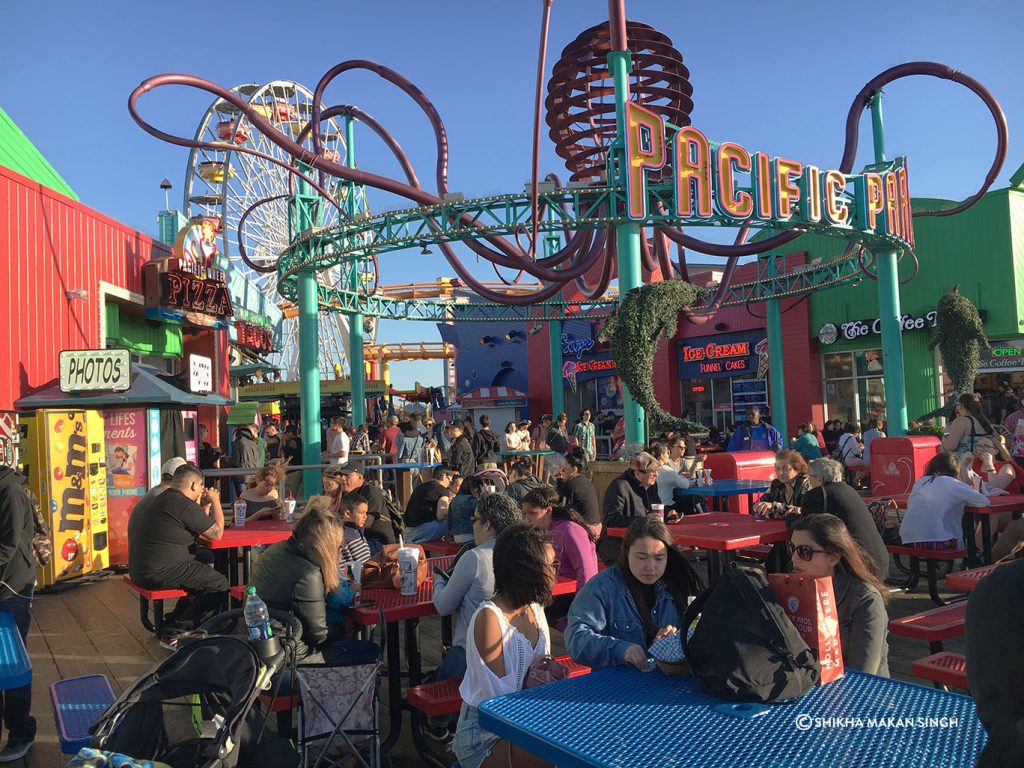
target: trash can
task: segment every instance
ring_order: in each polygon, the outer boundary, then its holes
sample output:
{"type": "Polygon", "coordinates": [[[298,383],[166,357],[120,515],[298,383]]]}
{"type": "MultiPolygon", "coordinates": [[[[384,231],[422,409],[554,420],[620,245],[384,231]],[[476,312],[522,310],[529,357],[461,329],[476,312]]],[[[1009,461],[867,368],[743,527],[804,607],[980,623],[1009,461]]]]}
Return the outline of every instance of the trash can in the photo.
{"type": "MultiPolygon", "coordinates": [[[[704,468],[711,469],[713,481],[720,479],[765,480],[769,481],[775,478],[774,466],[776,454],[769,451],[741,451],[737,452],[723,452],[708,454],[705,459],[704,468]]],[[[731,512],[749,514],[751,510],[746,495],[728,497],[726,509],[731,512]]],[[[754,494],[755,502],[760,494],[754,494]]]]}
{"type": "Polygon", "coordinates": [[[940,443],[938,438],[929,436],[904,436],[898,437],[875,438],[870,444],[871,496],[888,496],[900,494],[909,494],[916,480],[924,475],[924,470],[926,463],[940,451],[940,443]]]}

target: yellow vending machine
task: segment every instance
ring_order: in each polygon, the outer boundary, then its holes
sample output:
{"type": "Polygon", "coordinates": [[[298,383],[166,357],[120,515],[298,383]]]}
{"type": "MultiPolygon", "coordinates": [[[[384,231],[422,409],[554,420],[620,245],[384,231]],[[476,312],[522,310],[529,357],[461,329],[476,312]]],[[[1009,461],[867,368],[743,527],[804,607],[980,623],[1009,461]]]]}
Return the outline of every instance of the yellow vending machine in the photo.
{"type": "Polygon", "coordinates": [[[23,438],[20,449],[23,471],[28,476],[30,486],[39,498],[44,516],[49,521],[53,546],[53,557],[48,565],[40,568],[39,588],[106,568],[109,563],[107,524],[106,478],[103,417],[98,411],[44,409],[23,418],[23,438]]]}

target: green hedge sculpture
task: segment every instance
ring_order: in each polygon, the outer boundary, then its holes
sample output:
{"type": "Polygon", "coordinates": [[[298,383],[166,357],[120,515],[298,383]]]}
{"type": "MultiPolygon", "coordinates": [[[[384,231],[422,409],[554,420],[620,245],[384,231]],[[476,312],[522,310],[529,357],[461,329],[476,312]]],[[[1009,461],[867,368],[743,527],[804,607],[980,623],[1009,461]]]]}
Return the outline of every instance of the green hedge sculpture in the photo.
{"type": "Polygon", "coordinates": [[[703,425],[675,417],[662,409],[655,396],[653,384],[653,364],[658,342],[662,336],[670,338],[676,334],[679,313],[707,294],[706,290],[681,280],[672,280],[646,284],[623,295],[616,311],[606,322],[598,338],[607,343],[621,379],[633,397],[646,411],[651,425],[656,430],[690,433],[703,433],[708,430],[703,425]]]}
{"type": "Polygon", "coordinates": [[[963,393],[972,391],[977,372],[981,350],[990,348],[977,308],[969,299],[958,292],[958,286],[954,286],[950,292],[942,296],[938,303],[936,323],[929,346],[933,350],[937,345],[942,355],[946,371],[952,382],[952,396],[950,402],[920,419],[925,419],[940,415],[950,419],[953,415],[956,399],[963,393]]]}

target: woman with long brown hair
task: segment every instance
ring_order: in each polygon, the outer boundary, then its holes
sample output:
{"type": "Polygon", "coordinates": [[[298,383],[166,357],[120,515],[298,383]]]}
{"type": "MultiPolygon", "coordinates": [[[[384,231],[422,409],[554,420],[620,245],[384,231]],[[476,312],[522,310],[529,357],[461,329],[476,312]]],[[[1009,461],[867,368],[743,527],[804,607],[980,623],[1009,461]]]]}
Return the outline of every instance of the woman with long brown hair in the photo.
{"type": "Polygon", "coordinates": [[[283,507],[278,489],[285,477],[285,471],[279,463],[267,463],[248,479],[246,489],[241,493],[240,498],[246,501],[247,509],[246,519],[250,521],[275,518],[283,507]]]}
{"type": "Polygon", "coordinates": [[[253,573],[250,584],[270,608],[288,611],[298,618],[302,626],[302,636],[296,651],[297,658],[309,662],[320,661],[353,663],[356,656],[369,660],[377,657],[377,647],[372,643],[327,643],[328,627],[325,601],[327,594],[339,586],[339,551],[344,541],[343,521],[333,509],[334,501],[326,496],[314,496],[308,500],[305,513],[296,525],[291,538],[273,545],[263,552],[253,573]]]}
{"type": "Polygon", "coordinates": [[[674,544],[664,523],[656,517],[644,516],[634,520],[628,529],[615,564],[596,575],[579,591],[570,608],[565,639],[567,650],[575,661],[596,668],[628,664],[641,669],[648,669],[647,649],[655,639],[678,628],[690,598],[696,596],[704,588],[701,580],[674,544]]]}
{"type": "Polygon", "coordinates": [[[950,423],[941,440],[942,449],[959,455],[973,452],[979,439],[993,434],[993,427],[982,411],[980,398],[977,394],[969,393],[964,393],[959,396],[955,408],[955,417],[950,423]]]}
{"type": "Polygon", "coordinates": [[[888,590],[876,575],[869,556],[852,537],[842,520],[828,512],[797,517],[791,524],[790,549],[792,553],[794,574],[812,577],[831,576],[837,609],[844,666],[848,668],[888,677],[887,614],[888,590]]]}

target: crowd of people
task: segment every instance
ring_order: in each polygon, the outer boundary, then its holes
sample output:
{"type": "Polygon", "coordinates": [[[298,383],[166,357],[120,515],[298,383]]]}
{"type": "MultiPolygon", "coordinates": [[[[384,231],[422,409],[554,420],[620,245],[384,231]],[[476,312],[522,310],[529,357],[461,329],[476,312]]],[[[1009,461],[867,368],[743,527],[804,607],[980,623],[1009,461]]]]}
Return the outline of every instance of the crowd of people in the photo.
{"type": "MultiPolygon", "coordinates": [[[[622,463],[622,471],[599,496],[589,472],[594,433],[587,411],[568,435],[565,414],[542,419],[540,433],[527,423],[508,423],[504,439],[493,434],[485,416],[470,440],[465,422],[448,424],[442,462],[420,478],[403,510],[396,507],[356,462],[334,462],[323,471],[323,494],[309,498],[292,537],[262,552],[251,580],[269,607],[294,612],[303,626],[302,658],[327,662],[376,650],[349,639],[336,597],[361,565],[402,534],[409,544],[448,538],[464,545],[449,571],[435,573],[434,603],[440,616],[455,616],[453,642],[437,672],[437,679],[461,679],[462,709],[454,728],[454,749],[462,766],[542,764],[480,728],[476,708],[482,700],[519,689],[531,662],[549,651],[552,630],[561,631],[571,658],[594,669],[624,664],[647,669],[651,643],[678,630],[688,603],[705,588],[700,576],[675,544],[665,523],[704,510],[673,493],[694,481],[696,450],[688,436],[667,433],[622,463]],[[530,460],[514,460],[507,475],[498,467],[498,452],[537,444],[538,435],[552,451],[539,473],[530,460]],[[550,589],[559,578],[575,581],[574,595],[553,599],[550,589]],[[628,529],[624,539],[608,535],[612,527],[628,529]]],[[[847,455],[854,444],[862,461],[883,427],[874,421],[862,436],[859,425],[845,425],[830,455],[814,424],[805,424],[792,448],[783,449],[775,431],[753,408],[743,429],[733,433],[741,448],[775,446],[774,480],[750,510],[756,515],[787,520],[791,534],[768,561],[800,575],[832,578],[845,667],[888,676],[887,614],[889,557],[878,522],[851,483],[854,468],[847,455]]],[[[222,599],[227,581],[197,555],[196,537],[220,537],[226,521],[216,490],[205,487],[201,470],[179,459],[165,465],[163,483],[137,505],[129,526],[131,577],[139,586],[185,588],[190,594],[168,619],[192,623],[222,599]]],[[[1021,487],[1002,433],[981,416],[969,396],[962,401],[938,452],[914,486],[898,532],[903,544],[925,550],[979,545],[962,534],[964,506],[986,506],[990,495],[1021,487]]],[[[278,458],[254,470],[241,492],[253,517],[279,513],[284,472],[278,458]]],[[[1014,553],[1024,547],[1024,525],[994,517],[997,552],[1014,553]]],[[[379,437],[399,453],[419,429],[392,424],[379,437]]],[[[454,724],[433,722],[443,735],[454,724]]]]}

